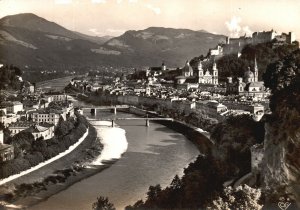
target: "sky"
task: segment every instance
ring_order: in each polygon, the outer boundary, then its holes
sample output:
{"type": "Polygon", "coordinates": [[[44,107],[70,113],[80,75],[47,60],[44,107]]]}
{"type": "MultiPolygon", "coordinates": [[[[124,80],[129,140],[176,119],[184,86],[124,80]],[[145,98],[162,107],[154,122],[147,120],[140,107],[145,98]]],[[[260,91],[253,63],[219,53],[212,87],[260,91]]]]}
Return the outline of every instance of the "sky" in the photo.
{"type": "Polygon", "coordinates": [[[118,36],[128,30],[142,30],[151,26],[177,28],[185,28],[195,30],[205,30],[209,32],[235,37],[246,34],[249,35],[256,31],[267,31],[273,29],[278,32],[287,32],[291,31],[295,32],[297,39],[300,35],[300,0],[0,0],[0,18],[9,15],[21,13],[33,13],[50,21],[56,22],[68,29],[91,35],[102,36],[107,35],[114,36],[118,36]]]}

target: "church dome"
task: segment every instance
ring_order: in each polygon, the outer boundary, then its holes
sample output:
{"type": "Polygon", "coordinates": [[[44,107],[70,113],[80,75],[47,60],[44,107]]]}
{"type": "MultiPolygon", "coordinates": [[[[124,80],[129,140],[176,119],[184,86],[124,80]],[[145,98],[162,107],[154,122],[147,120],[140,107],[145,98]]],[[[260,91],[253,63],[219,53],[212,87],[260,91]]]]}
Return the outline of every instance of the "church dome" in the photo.
{"type": "Polygon", "coordinates": [[[249,69],[245,72],[244,77],[247,78],[254,78],[254,73],[249,69]]]}
{"type": "Polygon", "coordinates": [[[193,71],[193,70],[188,61],[187,61],[183,69],[184,72],[189,72],[193,71]]]}

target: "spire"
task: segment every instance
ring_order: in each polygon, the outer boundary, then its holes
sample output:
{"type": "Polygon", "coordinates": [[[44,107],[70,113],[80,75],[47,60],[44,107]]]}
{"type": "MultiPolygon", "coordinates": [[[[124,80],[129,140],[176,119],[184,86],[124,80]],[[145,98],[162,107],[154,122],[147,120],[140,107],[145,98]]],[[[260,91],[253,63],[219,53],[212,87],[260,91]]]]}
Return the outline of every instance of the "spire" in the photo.
{"type": "Polygon", "coordinates": [[[217,66],[214,58],[213,67],[213,71],[216,71],[217,70],[217,66]]]}
{"type": "Polygon", "coordinates": [[[257,63],[256,56],[255,54],[254,67],[254,71],[258,71],[257,63]]]}
{"type": "Polygon", "coordinates": [[[198,71],[203,71],[202,67],[202,63],[203,62],[199,61],[198,66],[198,71]]]}
{"type": "Polygon", "coordinates": [[[254,67],[254,81],[257,82],[258,82],[258,70],[256,56],[255,54],[254,67]]]}
{"type": "Polygon", "coordinates": [[[166,70],[166,66],[164,60],[162,62],[162,67],[161,67],[164,72],[166,70]]]}

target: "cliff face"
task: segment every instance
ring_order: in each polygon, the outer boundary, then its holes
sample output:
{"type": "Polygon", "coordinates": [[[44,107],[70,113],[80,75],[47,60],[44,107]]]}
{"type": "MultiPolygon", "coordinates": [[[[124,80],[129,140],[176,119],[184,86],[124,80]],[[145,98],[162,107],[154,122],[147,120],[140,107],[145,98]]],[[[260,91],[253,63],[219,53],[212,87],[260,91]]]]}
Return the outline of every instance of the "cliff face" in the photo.
{"type": "MultiPolygon", "coordinates": [[[[287,118],[280,120],[276,120],[270,119],[265,125],[264,159],[262,165],[262,171],[264,184],[263,188],[265,189],[267,199],[269,198],[270,200],[274,199],[276,200],[280,197],[285,197],[287,196],[299,202],[300,202],[300,158],[299,160],[300,152],[300,126],[295,130],[291,130],[288,128],[289,122],[286,120],[290,118],[286,116],[287,118]]],[[[286,112],[286,115],[290,115],[290,112],[286,112]]],[[[300,124],[300,118],[297,123],[300,124]]],[[[295,117],[295,115],[290,116],[295,117]]],[[[291,111],[295,114],[294,111],[291,111]]]]}
{"type": "Polygon", "coordinates": [[[272,63],[268,67],[264,76],[264,80],[266,87],[270,88],[272,92],[272,96],[270,100],[270,107],[272,111],[272,115],[267,118],[265,128],[264,153],[264,158],[262,164],[262,169],[263,187],[266,193],[266,200],[273,201],[278,200],[279,197],[288,197],[296,201],[300,207],[300,120],[300,51],[299,48],[282,60],[272,63]]]}

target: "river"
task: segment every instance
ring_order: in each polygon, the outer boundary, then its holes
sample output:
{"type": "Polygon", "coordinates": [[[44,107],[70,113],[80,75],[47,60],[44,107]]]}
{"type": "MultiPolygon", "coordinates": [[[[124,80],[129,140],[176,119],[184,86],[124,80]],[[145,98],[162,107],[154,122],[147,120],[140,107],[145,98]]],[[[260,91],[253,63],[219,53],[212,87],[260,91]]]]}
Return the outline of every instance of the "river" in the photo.
{"type": "MultiPolygon", "coordinates": [[[[174,131],[162,125],[152,122],[150,123],[150,127],[146,127],[144,119],[143,120],[129,121],[118,122],[118,126],[126,131],[126,137],[128,144],[127,150],[119,160],[113,164],[107,169],[95,175],[75,184],[67,189],[34,206],[29,209],[36,210],[82,210],[91,209],[92,203],[96,201],[97,196],[107,196],[117,209],[124,209],[125,206],[131,204],[140,199],[145,197],[149,186],[159,184],[164,187],[169,184],[176,174],[182,175],[184,168],[198,156],[199,152],[195,146],[181,134],[174,131]]],[[[131,116],[130,114],[122,113],[118,113],[119,117],[131,116]]],[[[106,126],[95,126],[99,132],[101,128],[106,126]]]]}
{"type": "MultiPolygon", "coordinates": [[[[113,158],[120,158],[114,163],[110,167],[95,175],[87,178],[75,184],[44,201],[28,209],[31,210],[85,210],[92,209],[92,203],[95,202],[98,196],[107,196],[117,209],[122,209],[140,199],[144,199],[150,185],[160,184],[162,187],[166,187],[172,180],[176,174],[182,176],[184,168],[198,156],[199,152],[195,145],[188,140],[181,134],[158,123],[150,122],[150,127],[145,127],[145,120],[135,120],[133,121],[121,121],[117,122],[119,127],[114,130],[99,121],[95,121],[91,122],[95,127],[99,136],[108,135],[109,144],[104,146],[102,154],[108,154],[113,158]],[[123,136],[115,134],[123,130],[123,136]],[[124,154],[120,157],[121,152],[124,154]]],[[[97,113],[97,116],[91,116],[89,112],[85,112],[84,115],[89,118],[107,117],[112,114],[109,112],[102,111],[97,113]]],[[[132,114],[118,112],[117,117],[128,117],[133,116],[132,114]]],[[[107,159],[103,157],[98,157],[101,159],[107,159]]]]}

